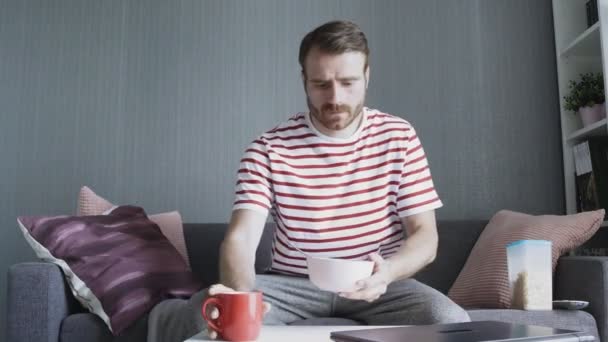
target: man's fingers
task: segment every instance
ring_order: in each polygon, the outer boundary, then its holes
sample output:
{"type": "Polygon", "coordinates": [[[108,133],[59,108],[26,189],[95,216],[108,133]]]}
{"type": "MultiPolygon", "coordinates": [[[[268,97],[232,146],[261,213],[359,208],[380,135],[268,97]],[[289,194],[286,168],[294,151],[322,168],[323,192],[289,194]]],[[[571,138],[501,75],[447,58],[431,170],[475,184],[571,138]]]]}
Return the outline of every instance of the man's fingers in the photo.
{"type": "Polygon", "coordinates": [[[355,300],[374,300],[386,292],[386,286],[381,284],[372,284],[371,285],[369,281],[365,282],[366,287],[362,288],[359,290],[349,293],[341,293],[339,294],[341,297],[355,300]]]}
{"type": "Polygon", "coordinates": [[[355,285],[357,286],[358,290],[363,290],[369,288],[378,287],[382,287],[387,285],[385,280],[384,280],[379,277],[374,275],[368,278],[361,280],[357,281],[355,285]]]}
{"type": "Polygon", "coordinates": [[[378,296],[380,295],[376,296],[370,299],[367,299],[367,302],[371,303],[377,300],[380,296],[378,296]]]}
{"type": "Polygon", "coordinates": [[[221,293],[231,292],[235,292],[234,290],[221,284],[217,284],[213,285],[209,288],[208,293],[211,296],[221,293]]]}
{"type": "Polygon", "coordinates": [[[217,338],[217,334],[214,329],[213,331],[211,328],[208,328],[209,330],[208,334],[210,339],[215,340],[217,338]]]}
{"type": "Polygon", "coordinates": [[[372,253],[368,255],[368,257],[369,259],[374,262],[373,272],[374,274],[380,271],[380,268],[385,264],[385,260],[384,259],[380,254],[376,253],[372,253]]]}
{"type": "Polygon", "coordinates": [[[214,320],[219,318],[219,310],[215,307],[211,309],[211,313],[210,313],[209,317],[214,320]]]}
{"type": "MultiPolygon", "coordinates": [[[[367,278],[359,280],[355,284],[356,288],[355,291],[348,293],[340,293],[339,295],[344,298],[355,300],[363,300],[371,302],[377,299],[386,292],[388,284],[383,275],[378,273],[367,278]]],[[[368,255],[370,260],[374,261],[376,267],[385,262],[385,260],[377,253],[372,253],[368,255]]]]}
{"type": "Polygon", "coordinates": [[[361,300],[365,300],[376,297],[378,295],[378,291],[375,289],[368,289],[370,290],[366,290],[357,292],[351,294],[348,298],[353,299],[361,300]]]}
{"type": "Polygon", "coordinates": [[[373,279],[369,279],[372,277],[368,278],[364,279],[366,280],[360,280],[355,283],[356,289],[357,291],[365,289],[371,287],[371,286],[373,283],[373,279]]]}
{"type": "Polygon", "coordinates": [[[382,263],[384,260],[381,255],[376,252],[369,254],[368,256],[370,260],[375,262],[376,263],[382,263]]]}
{"type": "Polygon", "coordinates": [[[267,302],[263,302],[263,314],[265,315],[270,311],[272,306],[271,305],[271,304],[267,302]]]}

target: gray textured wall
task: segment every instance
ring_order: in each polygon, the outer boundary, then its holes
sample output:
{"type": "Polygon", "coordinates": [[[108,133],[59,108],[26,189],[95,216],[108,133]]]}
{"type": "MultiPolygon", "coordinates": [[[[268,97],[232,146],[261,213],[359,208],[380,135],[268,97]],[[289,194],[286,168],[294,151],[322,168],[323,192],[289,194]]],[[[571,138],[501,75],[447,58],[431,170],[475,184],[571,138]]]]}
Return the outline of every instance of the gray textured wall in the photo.
{"type": "Polygon", "coordinates": [[[368,35],[373,55],[368,105],[408,118],[416,126],[427,151],[437,188],[446,206],[437,213],[440,218],[487,218],[503,207],[535,213],[561,213],[563,209],[562,171],[551,1],[324,1],[148,1],[38,1],[0,0],[0,220],[0,331],[4,331],[5,283],[4,271],[11,264],[34,257],[16,227],[15,217],[24,214],[58,214],[74,212],[78,188],[85,183],[117,203],[137,203],[152,213],[179,208],[186,221],[226,221],[230,211],[235,172],[242,150],[256,135],[305,106],[297,59],[298,42],[307,31],[331,18],[355,19],[368,35]]]}

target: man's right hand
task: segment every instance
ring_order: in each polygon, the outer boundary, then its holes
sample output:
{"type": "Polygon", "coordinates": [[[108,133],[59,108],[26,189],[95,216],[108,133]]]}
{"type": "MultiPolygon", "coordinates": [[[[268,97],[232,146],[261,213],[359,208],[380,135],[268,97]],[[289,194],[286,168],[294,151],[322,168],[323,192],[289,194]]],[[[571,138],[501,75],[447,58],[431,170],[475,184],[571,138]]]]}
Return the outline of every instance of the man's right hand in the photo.
{"type": "MultiPolygon", "coordinates": [[[[216,284],[211,286],[208,290],[208,297],[216,295],[220,293],[224,293],[237,292],[233,289],[225,286],[221,284],[216,284]]],[[[210,312],[208,312],[209,317],[213,320],[219,319],[219,311],[216,307],[210,306],[210,312]]],[[[214,340],[217,339],[217,333],[208,323],[207,328],[209,338],[214,340]]],[[[265,315],[269,312],[271,308],[271,304],[263,301],[263,310],[264,310],[263,314],[265,315]]]]}

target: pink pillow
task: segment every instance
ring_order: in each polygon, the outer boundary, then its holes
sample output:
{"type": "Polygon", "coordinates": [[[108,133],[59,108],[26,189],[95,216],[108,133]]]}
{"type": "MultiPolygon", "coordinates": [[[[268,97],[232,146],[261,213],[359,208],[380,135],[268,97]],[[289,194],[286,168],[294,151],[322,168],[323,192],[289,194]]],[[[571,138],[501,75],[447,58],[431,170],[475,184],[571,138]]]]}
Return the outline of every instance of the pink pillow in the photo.
{"type": "Polygon", "coordinates": [[[509,308],[511,304],[511,294],[508,279],[508,270],[506,252],[506,245],[511,242],[519,240],[548,240],[552,242],[552,266],[554,271],[558,258],[565,253],[581,245],[590,238],[599,228],[604,218],[604,209],[600,210],[562,216],[554,215],[544,215],[536,216],[505,210],[501,210],[489,221],[472,250],[463,268],[449,291],[448,295],[453,301],[466,308],[509,308]]]}
{"type": "MultiPolygon", "coordinates": [[[[177,250],[190,269],[190,265],[184,236],[182,219],[180,213],[175,211],[151,215],[150,214],[149,219],[158,225],[162,233],[177,250]]],[[[78,200],[78,204],[77,215],[82,216],[101,215],[116,206],[97,194],[87,186],[83,186],[80,190],[78,200]]]]}

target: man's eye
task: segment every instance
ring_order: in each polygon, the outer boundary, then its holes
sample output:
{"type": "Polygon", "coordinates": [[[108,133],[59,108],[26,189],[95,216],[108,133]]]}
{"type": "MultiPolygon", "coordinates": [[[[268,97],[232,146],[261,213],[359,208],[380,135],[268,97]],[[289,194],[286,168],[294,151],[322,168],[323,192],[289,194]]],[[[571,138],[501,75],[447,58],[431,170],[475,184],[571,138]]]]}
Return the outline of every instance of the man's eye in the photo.
{"type": "Polygon", "coordinates": [[[344,82],[341,84],[348,87],[352,85],[352,82],[344,82]]]}
{"type": "Polygon", "coordinates": [[[315,86],[318,88],[323,89],[327,89],[329,86],[329,84],[327,83],[320,83],[315,86]]]}

